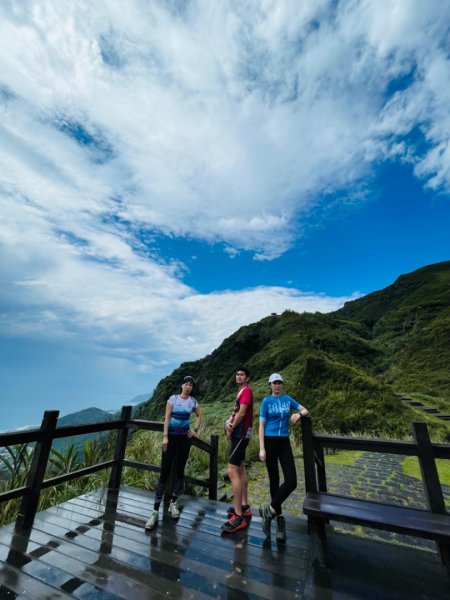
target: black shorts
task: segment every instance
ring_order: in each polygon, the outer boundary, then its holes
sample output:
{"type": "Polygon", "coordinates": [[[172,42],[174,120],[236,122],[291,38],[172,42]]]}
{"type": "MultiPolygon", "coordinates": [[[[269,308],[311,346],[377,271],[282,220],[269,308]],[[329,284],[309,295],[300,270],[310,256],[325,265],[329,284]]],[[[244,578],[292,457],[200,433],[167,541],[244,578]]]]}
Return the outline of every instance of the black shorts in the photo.
{"type": "Polygon", "coordinates": [[[230,453],[228,463],[229,464],[239,467],[245,459],[245,452],[247,447],[249,443],[249,439],[237,438],[231,438],[230,453]]]}

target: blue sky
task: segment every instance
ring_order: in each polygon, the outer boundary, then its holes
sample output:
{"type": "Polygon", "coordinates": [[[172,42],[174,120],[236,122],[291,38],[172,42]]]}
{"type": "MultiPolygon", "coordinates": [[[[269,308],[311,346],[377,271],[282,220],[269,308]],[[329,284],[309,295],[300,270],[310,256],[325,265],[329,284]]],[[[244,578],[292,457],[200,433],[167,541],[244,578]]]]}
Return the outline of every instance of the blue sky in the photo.
{"type": "Polygon", "coordinates": [[[431,263],[449,259],[450,175],[450,5],[436,0],[394,0],[384,3],[362,1],[267,2],[127,2],[126,6],[104,0],[93,3],[50,0],[44,4],[32,0],[0,3],[0,34],[5,51],[0,55],[0,342],[1,412],[0,431],[39,423],[43,409],[58,408],[63,415],[92,405],[111,410],[148,391],[182,361],[202,358],[239,327],[285,309],[326,312],[339,308],[344,302],[389,285],[401,274],[431,263]]]}

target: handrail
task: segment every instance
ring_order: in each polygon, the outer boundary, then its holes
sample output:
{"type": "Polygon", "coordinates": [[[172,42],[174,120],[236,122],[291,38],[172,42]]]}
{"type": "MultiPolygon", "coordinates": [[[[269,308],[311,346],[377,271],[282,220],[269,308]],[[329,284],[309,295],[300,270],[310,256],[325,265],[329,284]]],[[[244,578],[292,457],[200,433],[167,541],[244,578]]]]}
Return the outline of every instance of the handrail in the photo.
{"type": "MultiPolygon", "coordinates": [[[[129,431],[141,429],[162,432],[164,426],[162,422],[131,419],[131,406],[123,406],[120,418],[105,422],[56,427],[59,411],[44,411],[41,427],[18,432],[8,432],[0,434],[0,447],[35,443],[26,485],[0,493],[0,503],[17,498],[22,499],[16,524],[18,529],[31,527],[38,507],[41,490],[83,477],[104,469],[111,468],[109,488],[118,489],[121,483],[123,467],[129,467],[160,472],[160,466],[125,459],[129,431]],[[112,459],[44,480],[52,444],[55,439],[107,431],[118,431],[114,455],[112,459]]],[[[210,499],[217,500],[218,462],[218,435],[212,435],[209,443],[196,437],[192,438],[192,444],[209,454],[209,477],[205,480],[186,477],[188,481],[208,489],[210,499]]]]}
{"type": "MultiPolygon", "coordinates": [[[[318,434],[312,432],[312,422],[310,417],[303,417],[301,421],[304,458],[306,491],[326,491],[327,487],[323,448],[330,448],[340,450],[357,450],[389,454],[396,454],[408,456],[419,456],[417,441],[385,440],[368,438],[318,434]],[[309,460],[310,456],[314,456],[314,461],[309,460]]],[[[450,459],[450,445],[433,443],[429,442],[429,446],[434,458],[450,459]]],[[[418,426],[413,423],[413,430],[418,426]]]]}
{"type": "MultiPolygon", "coordinates": [[[[356,437],[337,436],[318,434],[313,435],[314,445],[341,450],[361,450],[371,452],[387,453],[404,455],[408,456],[417,455],[417,448],[414,442],[395,440],[386,440],[356,437]]],[[[440,458],[450,458],[450,445],[433,443],[432,446],[435,457],[440,458]]]]}

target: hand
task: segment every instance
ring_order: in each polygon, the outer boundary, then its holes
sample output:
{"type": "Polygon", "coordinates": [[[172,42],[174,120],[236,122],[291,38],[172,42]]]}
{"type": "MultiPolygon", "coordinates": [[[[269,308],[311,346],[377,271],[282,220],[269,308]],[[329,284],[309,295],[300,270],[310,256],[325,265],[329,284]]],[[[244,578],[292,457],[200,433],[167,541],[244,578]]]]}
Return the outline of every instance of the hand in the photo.
{"type": "Polygon", "coordinates": [[[186,437],[191,438],[196,436],[196,432],[194,430],[190,429],[189,430],[186,437]]]}
{"type": "Polygon", "coordinates": [[[291,416],[291,421],[293,424],[297,423],[300,419],[301,416],[300,413],[293,413],[291,416]]]}
{"type": "Polygon", "coordinates": [[[259,457],[261,461],[265,462],[266,458],[266,453],[265,449],[263,449],[259,451],[259,457]]]}
{"type": "Polygon", "coordinates": [[[165,435],[163,437],[162,447],[164,452],[167,450],[168,444],[168,437],[169,436],[165,435]]]}

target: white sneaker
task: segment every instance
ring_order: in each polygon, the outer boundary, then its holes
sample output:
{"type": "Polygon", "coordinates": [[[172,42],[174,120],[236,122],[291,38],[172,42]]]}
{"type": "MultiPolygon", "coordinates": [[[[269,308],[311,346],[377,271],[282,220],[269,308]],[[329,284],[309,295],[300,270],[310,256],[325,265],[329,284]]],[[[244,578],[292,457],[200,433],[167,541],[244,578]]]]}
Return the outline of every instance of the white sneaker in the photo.
{"type": "Polygon", "coordinates": [[[171,501],[169,507],[168,511],[171,516],[171,518],[175,519],[179,518],[180,514],[180,511],[178,506],[177,501],[171,501]]]}
{"type": "Polygon", "coordinates": [[[150,516],[145,525],[145,529],[147,530],[151,530],[157,525],[159,517],[159,514],[157,510],[153,510],[153,511],[150,516]]]}

